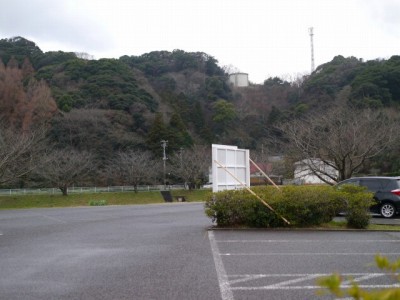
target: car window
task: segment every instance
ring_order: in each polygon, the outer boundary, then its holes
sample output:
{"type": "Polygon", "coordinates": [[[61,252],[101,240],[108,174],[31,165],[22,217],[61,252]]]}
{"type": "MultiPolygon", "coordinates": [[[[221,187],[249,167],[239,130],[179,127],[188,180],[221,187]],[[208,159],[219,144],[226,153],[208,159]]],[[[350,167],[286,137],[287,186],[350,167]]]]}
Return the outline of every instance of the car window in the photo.
{"type": "Polygon", "coordinates": [[[349,179],[344,181],[343,181],[338,184],[337,183],[337,188],[340,189],[341,187],[341,186],[350,184],[358,186],[360,185],[360,183],[359,179],[349,179]]]}
{"type": "Polygon", "coordinates": [[[348,180],[345,184],[349,184],[358,185],[356,186],[360,185],[360,180],[358,179],[352,179],[348,180]]]}
{"type": "Polygon", "coordinates": [[[397,185],[396,189],[399,189],[400,187],[400,179],[397,179],[396,181],[397,185]]]}
{"type": "Polygon", "coordinates": [[[363,186],[367,187],[368,190],[376,192],[382,190],[382,187],[381,180],[375,179],[362,179],[360,183],[363,186]]]}
{"type": "Polygon", "coordinates": [[[382,189],[385,190],[394,189],[392,188],[396,187],[396,182],[394,180],[388,179],[382,179],[381,181],[382,189]]]}
{"type": "Polygon", "coordinates": [[[389,190],[400,189],[400,180],[398,179],[387,179],[384,187],[385,190],[389,190]]]}

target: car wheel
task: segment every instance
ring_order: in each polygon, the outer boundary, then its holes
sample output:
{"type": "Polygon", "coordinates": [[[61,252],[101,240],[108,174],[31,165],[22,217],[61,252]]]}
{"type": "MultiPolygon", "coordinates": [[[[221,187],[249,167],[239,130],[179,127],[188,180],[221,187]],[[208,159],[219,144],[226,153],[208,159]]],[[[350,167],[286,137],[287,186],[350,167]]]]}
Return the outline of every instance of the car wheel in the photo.
{"type": "Polygon", "coordinates": [[[380,211],[381,215],[386,218],[390,218],[394,216],[395,214],[395,207],[390,203],[385,203],[381,206],[380,211]]]}

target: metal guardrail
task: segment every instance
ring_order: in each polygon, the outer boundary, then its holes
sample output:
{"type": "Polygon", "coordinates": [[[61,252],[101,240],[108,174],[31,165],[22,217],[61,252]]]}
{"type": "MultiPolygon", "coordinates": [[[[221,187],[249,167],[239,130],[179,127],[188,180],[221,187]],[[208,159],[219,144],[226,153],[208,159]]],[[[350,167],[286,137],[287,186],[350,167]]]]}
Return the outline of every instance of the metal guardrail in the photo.
{"type": "MultiPolygon", "coordinates": [[[[98,193],[113,192],[130,192],[135,191],[135,186],[109,186],[107,187],[72,187],[68,188],[68,194],[98,193]]],[[[61,194],[61,190],[57,188],[35,188],[37,189],[29,188],[25,188],[23,189],[0,189],[0,196],[25,195],[39,195],[48,194],[52,195],[61,194]]],[[[144,186],[142,185],[137,187],[137,190],[141,192],[153,191],[157,191],[164,190],[164,185],[148,185],[144,186]]],[[[175,189],[185,189],[185,185],[170,185],[166,188],[170,190],[175,189]]]]}

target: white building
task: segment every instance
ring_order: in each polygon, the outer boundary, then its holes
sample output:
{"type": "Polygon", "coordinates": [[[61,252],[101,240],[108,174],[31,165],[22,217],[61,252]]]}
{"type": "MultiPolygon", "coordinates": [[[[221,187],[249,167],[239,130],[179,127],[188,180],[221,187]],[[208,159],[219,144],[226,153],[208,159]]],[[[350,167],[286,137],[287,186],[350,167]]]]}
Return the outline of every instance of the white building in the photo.
{"type": "Polygon", "coordinates": [[[295,168],[294,175],[294,179],[295,183],[304,184],[321,184],[326,183],[315,174],[317,174],[329,182],[335,182],[329,176],[336,178],[338,177],[338,171],[331,166],[325,163],[316,157],[312,159],[306,159],[299,161],[294,164],[295,168]],[[324,174],[330,175],[328,176],[324,174]]]}
{"type": "Polygon", "coordinates": [[[249,86],[248,75],[247,73],[234,73],[229,75],[229,82],[235,87],[245,87],[249,86]]]}

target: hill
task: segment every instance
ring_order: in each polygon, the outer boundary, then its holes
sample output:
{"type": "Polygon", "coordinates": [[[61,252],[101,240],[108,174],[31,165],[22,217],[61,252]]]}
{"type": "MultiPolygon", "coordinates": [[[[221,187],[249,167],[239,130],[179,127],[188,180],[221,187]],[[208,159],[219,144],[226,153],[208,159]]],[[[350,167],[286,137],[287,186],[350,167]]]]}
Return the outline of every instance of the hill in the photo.
{"type": "Polygon", "coordinates": [[[70,146],[82,150],[89,150],[104,158],[116,150],[133,148],[138,149],[149,149],[158,155],[161,151],[160,140],[169,140],[167,151],[171,153],[183,147],[187,148],[195,144],[224,143],[255,149],[262,144],[263,138],[274,133],[273,126],[284,120],[297,117],[315,109],[327,108],[334,103],[351,103],[360,107],[387,107],[398,108],[400,101],[400,56],[394,56],[387,60],[374,60],[365,62],[354,57],[336,56],[333,60],[318,67],[312,74],[289,82],[279,78],[267,78],[263,85],[253,85],[243,88],[235,88],[228,83],[228,75],[214,57],[202,52],[166,51],[156,51],[137,56],[123,56],[118,59],[108,59],[90,60],[90,55],[60,51],[44,53],[35,43],[21,37],[0,40],[0,89],[1,119],[8,124],[24,129],[44,121],[50,124],[49,138],[60,148],[70,146]],[[34,92],[40,90],[41,95],[46,95],[46,101],[31,100],[34,92]],[[28,84],[30,79],[34,79],[34,83],[28,84]],[[27,110],[32,112],[27,116],[27,110]]]}

